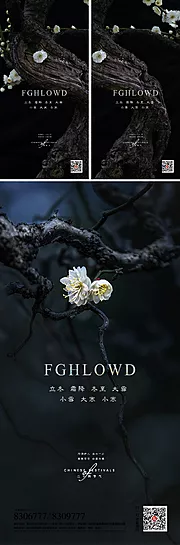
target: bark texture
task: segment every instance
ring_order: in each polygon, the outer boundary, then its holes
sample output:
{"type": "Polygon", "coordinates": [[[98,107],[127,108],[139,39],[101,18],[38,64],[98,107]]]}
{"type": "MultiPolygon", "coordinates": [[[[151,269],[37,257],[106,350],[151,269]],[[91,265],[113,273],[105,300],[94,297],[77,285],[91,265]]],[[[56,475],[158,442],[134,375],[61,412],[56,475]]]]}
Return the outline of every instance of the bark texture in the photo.
{"type": "MultiPolygon", "coordinates": [[[[160,84],[154,77],[148,74],[148,70],[146,64],[137,58],[134,54],[118,45],[115,40],[115,36],[104,30],[104,23],[108,8],[112,5],[112,0],[96,0],[93,4],[93,51],[102,50],[106,52],[106,59],[100,64],[93,63],[93,82],[94,88],[102,88],[109,91],[123,89],[121,90],[130,89],[135,91],[146,90],[152,91],[154,89],[158,90],[158,95],[153,97],[153,102],[148,109],[133,110],[131,120],[125,132],[116,140],[104,159],[102,161],[100,170],[95,177],[101,179],[120,179],[124,178],[137,179],[151,179],[156,177],[156,170],[159,163],[167,146],[171,130],[170,123],[160,84]],[[132,143],[132,135],[137,135],[137,137],[132,143]],[[140,142],[137,141],[140,134],[140,142]]],[[[143,95],[143,100],[147,101],[149,97],[143,95]]],[[[156,39],[166,39],[156,35],[156,39]]]]}
{"type": "Polygon", "coordinates": [[[87,126],[88,80],[88,72],[86,63],[77,57],[74,53],[63,47],[55,41],[55,37],[46,28],[46,21],[49,10],[53,3],[53,0],[25,0],[24,8],[19,0],[6,0],[6,4],[10,16],[12,27],[10,39],[12,64],[24,81],[33,87],[44,89],[66,89],[68,93],[68,98],[74,102],[74,115],[71,123],[65,135],[57,141],[54,147],[48,155],[46,160],[42,166],[42,170],[37,177],[52,178],[61,178],[68,177],[65,175],[67,164],[69,168],[71,158],[82,159],[84,163],[83,173],[77,176],[81,178],[88,178],[88,172],[87,158],[88,158],[87,126]],[[40,64],[36,64],[33,60],[33,52],[44,49],[48,55],[46,61],[40,64]]]}

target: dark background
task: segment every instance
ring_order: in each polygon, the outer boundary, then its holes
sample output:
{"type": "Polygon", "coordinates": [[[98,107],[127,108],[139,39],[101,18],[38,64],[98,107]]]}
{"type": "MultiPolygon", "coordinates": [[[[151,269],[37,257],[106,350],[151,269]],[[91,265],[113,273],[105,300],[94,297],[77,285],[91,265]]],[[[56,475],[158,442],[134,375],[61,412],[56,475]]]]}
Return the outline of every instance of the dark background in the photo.
{"type": "MultiPolygon", "coordinates": [[[[25,98],[21,96],[21,90],[33,88],[22,82],[19,86],[0,94],[0,126],[1,124],[0,143],[1,179],[24,179],[35,178],[41,169],[43,159],[45,159],[50,148],[40,148],[30,142],[37,141],[37,137],[38,133],[51,133],[53,142],[62,136],[70,124],[74,110],[74,105],[68,97],[63,99],[63,105],[59,106],[58,110],[41,111],[31,110],[24,103],[25,98]]],[[[55,0],[47,19],[47,25],[53,27],[57,23],[60,27],[69,28],[73,25],[79,29],[88,29],[88,6],[81,0],[66,0],[62,5],[59,0],[55,0]]],[[[86,36],[79,31],[75,31],[67,32],[62,30],[60,34],[56,35],[56,41],[77,54],[83,60],[87,61],[88,53],[88,35],[86,36]]],[[[0,22],[3,29],[7,27],[4,2],[1,2],[0,9],[0,22]]],[[[0,56],[0,75],[1,87],[3,84],[3,74],[9,74],[9,70],[6,66],[4,61],[0,56]]],[[[69,167],[65,173],[65,179],[71,177],[69,167]]],[[[28,100],[35,100],[37,99],[29,97],[28,100]]]]}
{"type": "MultiPolygon", "coordinates": [[[[175,260],[169,267],[159,270],[121,276],[113,283],[114,291],[110,301],[98,305],[110,318],[110,325],[104,339],[110,362],[123,363],[133,363],[138,369],[132,378],[121,377],[115,382],[128,388],[124,419],[133,453],[149,476],[149,489],[153,505],[168,505],[170,538],[165,534],[141,534],[141,509],[146,500],[143,478],[126,454],[119,431],[117,415],[120,400],[114,404],[103,404],[98,397],[95,404],[59,403],[59,394],[48,393],[49,386],[62,384],[66,388],[75,383],[89,387],[95,384],[109,386],[109,378],[73,378],[44,377],[44,363],[78,363],[86,361],[90,369],[102,360],[98,343],[98,318],[86,312],[73,320],[73,331],[67,321],[56,323],[37,317],[32,338],[15,359],[8,357],[7,353],[12,352],[27,335],[32,303],[17,295],[7,298],[5,287],[11,281],[23,281],[15,271],[0,266],[0,342],[1,346],[0,397],[0,421],[1,439],[0,462],[1,503],[0,543],[29,543],[108,543],[165,545],[172,542],[179,543],[180,473],[179,467],[180,445],[179,433],[180,417],[179,388],[180,384],[179,365],[180,353],[179,342],[180,270],[179,260],[175,260]],[[127,526],[126,533],[69,534],[13,533],[13,511],[18,508],[36,511],[86,511],[86,521],[125,521],[127,526]],[[84,483],[78,483],[75,476],[62,473],[64,467],[77,467],[76,455],[78,450],[106,452],[106,467],[116,467],[115,475],[92,481],[87,479],[84,483]],[[140,531],[135,533],[135,508],[140,509],[140,531]]],[[[50,217],[53,210],[58,210],[61,218],[71,218],[76,226],[90,228],[99,218],[103,210],[110,207],[94,193],[90,183],[25,183],[0,183],[0,205],[14,223],[38,221],[50,217]]],[[[47,275],[54,283],[54,288],[47,300],[47,305],[58,312],[66,307],[59,278],[65,275],[68,266],[86,265],[89,276],[93,277],[94,261],[79,256],[76,250],[69,250],[66,256],[66,265],[62,266],[59,259],[61,246],[54,244],[40,250],[38,258],[34,264],[42,275],[47,275]]],[[[130,211],[111,217],[100,231],[105,243],[116,249],[129,250],[143,247],[151,242],[155,236],[146,222],[142,222],[134,212],[130,211]]],[[[156,184],[151,203],[154,213],[159,217],[167,229],[179,227],[180,183],[175,183],[156,184]]],[[[128,195],[136,193],[142,184],[119,183],[119,189],[128,195]]],[[[111,281],[111,275],[104,275],[111,281]]]]}
{"type": "MultiPolygon", "coordinates": [[[[180,165],[178,139],[178,135],[180,120],[180,110],[179,105],[180,83],[179,69],[180,57],[180,48],[177,43],[175,47],[171,47],[171,42],[152,33],[152,36],[142,34],[136,30],[136,31],[127,32],[123,31],[116,35],[116,41],[123,47],[133,52],[136,56],[147,64],[149,74],[157,78],[161,85],[171,124],[171,135],[168,146],[164,153],[163,159],[174,159],[175,163],[175,170],[174,174],[166,174],[166,179],[176,179],[180,178],[180,165]]],[[[103,90],[93,90],[93,137],[92,154],[93,178],[100,169],[101,161],[115,141],[122,134],[129,123],[131,116],[131,112],[123,112],[119,107],[114,105],[114,100],[112,97],[112,92],[107,92],[103,90]]],[[[159,17],[152,11],[152,6],[148,7],[140,0],[132,0],[128,2],[125,0],[114,0],[106,18],[105,24],[112,28],[114,24],[129,29],[132,24],[137,29],[150,29],[154,26],[159,26],[161,31],[168,32],[173,29],[168,25],[162,23],[161,17],[159,17]]],[[[179,10],[179,0],[163,0],[163,8],[170,10],[179,10]]],[[[162,173],[160,164],[155,176],[160,179],[164,177],[162,173]]]]}

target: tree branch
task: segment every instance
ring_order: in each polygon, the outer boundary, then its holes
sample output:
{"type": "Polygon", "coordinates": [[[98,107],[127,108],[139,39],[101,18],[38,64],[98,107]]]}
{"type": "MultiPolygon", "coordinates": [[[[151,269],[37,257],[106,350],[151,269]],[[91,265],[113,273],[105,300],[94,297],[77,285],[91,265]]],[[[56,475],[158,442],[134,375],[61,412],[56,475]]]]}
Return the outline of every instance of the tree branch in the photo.
{"type": "MultiPolygon", "coordinates": [[[[10,34],[10,52],[12,65],[21,77],[24,82],[31,86],[42,89],[67,90],[67,96],[74,104],[74,115],[67,131],[57,142],[42,165],[42,171],[36,176],[39,178],[68,178],[70,170],[70,161],[73,156],[82,159],[84,169],[80,177],[85,179],[88,175],[88,170],[87,161],[88,157],[87,146],[87,137],[88,133],[87,126],[88,77],[88,73],[87,64],[71,51],[62,46],[55,39],[55,35],[45,28],[48,11],[55,0],[25,0],[24,5],[18,0],[6,0],[12,25],[12,31],[10,34]],[[33,53],[42,48],[47,54],[46,61],[38,64],[33,61],[33,53]]],[[[71,39],[73,44],[73,30],[71,29],[71,39]]],[[[88,31],[82,31],[84,35],[88,31]]]]}
{"type": "MultiPolygon", "coordinates": [[[[124,447],[128,457],[134,465],[143,478],[144,482],[145,490],[145,494],[147,503],[151,502],[149,491],[149,477],[144,469],[134,455],[131,449],[128,433],[124,423],[124,412],[126,401],[124,394],[121,391],[117,393],[121,396],[121,403],[118,415],[118,421],[120,432],[122,439],[124,447]]],[[[116,384],[109,370],[109,362],[106,350],[104,344],[104,335],[109,325],[109,320],[107,316],[98,308],[93,304],[89,303],[88,305],[93,313],[99,316],[103,323],[99,328],[99,344],[104,364],[108,372],[109,378],[114,387],[116,384]]]]}
{"type": "Polygon", "coordinates": [[[51,6],[54,2],[54,0],[25,0],[24,9],[24,18],[27,19],[31,18],[34,21],[38,22],[41,26],[45,26],[46,18],[49,10],[51,6]]]}
{"type": "Polygon", "coordinates": [[[162,237],[143,249],[136,249],[131,252],[118,252],[105,245],[97,233],[89,230],[77,228],[67,222],[60,219],[55,215],[50,220],[37,224],[20,224],[16,226],[5,217],[0,215],[0,261],[5,265],[13,268],[19,271],[29,280],[31,284],[38,284],[47,291],[52,289],[52,283],[43,277],[31,267],[31,263],[37,256],[39,249],[54,242],[64,243],[77,249],[81,255],[93,258],[101,269],[112,269],[115,271],[120,267],[123,273],[127,273],[135,270],[140,271],[160,268],[168,264],[175,258],[180,257],[180,246],[176,246],[170,241],[168,236],[162,237]]]}
{"type": "Polygon", "coordinates": [[[113,0],[93,0],[93,9],[92,7],[93,15],[93,24],[98,24],[98,26],[104,26],[106,16],[107,16],[108,9],[109,9],[113,2],[113,0]]]}
{"type": "MultiPolygon", "coordinates": [[[[146,109],[134,109],[132,115],[130,123],[125,131],[114,143],[101,163],[101,168],[95,177],[99,179],[140,179],[144,178],[149,179],[154,178],[159,163],[167,146],[170,134],[170,123],[160,84],[154,77],[148,74],[148,70],[146,64],[129,51],[123,48],[115,42],[115,38],[103,29],[100,23],[94,25],[93,40],[93,51],[102,50],[106,52],[106,59],[101,63],[93,63],[93,83],[95,88],[102,88],[110,93],[114,90],[132,89],[134,91],[151,91],[155,88],[158,92],[158,96],[153,97],[153,103],[146,109]],[[141,136],[138,146],[132,142],[132,135],[141,136]]],[[[148,101],[148,96],[144,94],[143,101],[148,101]]]]}
{"type": "Polygon", "coordinates": [[[132,205],[144,195],[153,187],[153,183],[149,182],[149,183],[135,195],[129,198],[126,202],[121,204],[118,206],[110,210],[103,212],[101,219],[94,225],[92,229],[97,231],[104,224],[108,218],[109,217],[121,211],[127,210],[127,209],[131,208],[132,205]]]}
{"type": "Polygon", "coordinates": [[[87,139],[88,135],[87,116],[87,107],[83,105],[76,107],[72,121],[67,130],[62,137],[62,138],[57,141],[45,160],[43,162],[41,172],[37,176],[37,178],[46,178],[57,179],[58,177],[62,178],[66,178],[66,172],[69,172],[70,157],[77,157],[83,160],[83,174],[74,174],[74,179],[81,178],[88,178],[88,143],[87,139]]]}

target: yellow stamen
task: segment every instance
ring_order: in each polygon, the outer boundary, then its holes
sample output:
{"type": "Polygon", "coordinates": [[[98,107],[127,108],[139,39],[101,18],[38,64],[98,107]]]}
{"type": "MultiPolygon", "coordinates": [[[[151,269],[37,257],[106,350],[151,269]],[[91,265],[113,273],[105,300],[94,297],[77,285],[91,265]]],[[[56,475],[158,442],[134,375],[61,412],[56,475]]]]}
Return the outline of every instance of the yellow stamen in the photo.
{"type": "Polygon", "coordinates": [[[102,285],[95,289],[94,292],[95,295],[101,295],[105,293],[107,291],[108,287],[106,284],[102,284],[102,285]]]}
{"type": "Polygon", "coordinates": [[[79,290],[83,288],[83,282],[79,281],[73,281],[75,282],[70,282],[70,285],[68,286],[65,287],[67,288],[63,288],[67,291],[71,291],[72,289],[75,290],[79,290]]]}

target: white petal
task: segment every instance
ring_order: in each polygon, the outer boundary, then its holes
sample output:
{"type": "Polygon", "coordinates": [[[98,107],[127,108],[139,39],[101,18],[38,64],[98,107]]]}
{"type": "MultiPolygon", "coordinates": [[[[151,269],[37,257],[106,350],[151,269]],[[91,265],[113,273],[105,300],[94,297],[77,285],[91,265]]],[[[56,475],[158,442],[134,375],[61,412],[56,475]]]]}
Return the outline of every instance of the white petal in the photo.
{"type": "Polygon", "coordinates": [[[91,281],[89,277],[86,277],[86,280],[85,278],[84,282],[87,286],[89,290],[91,287],[91,281]]]}
{"type": "Polygon", "coordinates": [[[84,302],[83,304],[81,300],[79,300],[76,304],[77,306],[81,306],[85,304],[84,302]]]}
{"type": "Polygon", "coordinates": [[[92,282],[91,287],[92,291],[95,287],[96,290],[97,284],[98,281],[96,280],[92,282]]]}
{"type": "Polygon", "coordinates": [[[81,269],[81,277],[84,282],[87,276],[87,270],[85,266],[84,265],[81,269]]]}
{"type": "Polygon", "coordinates": [[[100,299],[98,295],[94,295],[93,293],[93,300],[95,303],[95,304],[99,303],[100,299]]]}
{"type": "Polygon", "coordinates": [[[60,282],[63,284],[67,285],[69,282],[69,278],[68,277],[64,277],[60,279],[60,282]]]}
{"type": "Polygon", "coordinates": [[[104,299],[107,300],[111,297],[111,294],[112,292],[107,293],[107,291],[104,295],[104,299]]]}
{"type": "Polygon", "coordinates": [[[74,279],[77,278],[77,269],[76,271],[75,266],[72,271],[70,268],[69,273],[69,275],[70,279],[74,279]]]}

